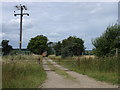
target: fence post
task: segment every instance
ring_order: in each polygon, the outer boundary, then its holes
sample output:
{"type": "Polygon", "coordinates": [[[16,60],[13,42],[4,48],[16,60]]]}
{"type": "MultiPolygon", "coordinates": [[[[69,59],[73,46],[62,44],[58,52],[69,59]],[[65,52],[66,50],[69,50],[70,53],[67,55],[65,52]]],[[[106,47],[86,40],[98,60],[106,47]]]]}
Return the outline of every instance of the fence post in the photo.
{"type": "Polygon", "coordinates": [[[77,61],[79,67],[80,65],[80,57],[78,55],[77,61]]]}
{"type": "Polygon", "coordinates": [[[12,54],[11,58],[12,56],[11,60],[13,63],[14,57],[12,54]]]}
{"type": "Polygon", "coordinates": [[[40,64],[40,56],[38,59],[38,64],[40,64]]]}
{"type": "Polygon", "coordinates": [[[60,59],[58,59],[59,63],[60,65],[60,59]]]}

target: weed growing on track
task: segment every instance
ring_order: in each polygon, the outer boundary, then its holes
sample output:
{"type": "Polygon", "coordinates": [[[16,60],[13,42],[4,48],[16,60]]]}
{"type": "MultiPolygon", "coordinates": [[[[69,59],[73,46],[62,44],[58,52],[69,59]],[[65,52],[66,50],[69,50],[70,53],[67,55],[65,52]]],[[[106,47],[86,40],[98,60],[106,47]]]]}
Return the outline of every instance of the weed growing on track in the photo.
{"type": "Polygon", "coordinates": [[[55,66],[51,63],[48,61],[47,62],[49,67],[53,70],[55,70],[56,73],[60,75],[62,75],[66,78],[71,80],[75,80],[76,78],[73,77],[67,73],[63,70],[62,70],[55,66]]]}
{"type": "Polygon", "coordinates": [[[69,69],[77,72],[83,74],[87,75],[96,79],[97,80],[109,82],[113,84],[120,84],[120,81],[117,79],[119,78],[118,75],[118,63],[119,65],[118,61],[119,57],[113,56],[109,57],[93,58],[86,58],[80,57],[80,62],[78,65],[77,57],[71,57],[63,59],[59,56],[59,57],[54,56],[50,56],[48,57],[55,61],[59,63],[57,64],[60,64],[69,69]]]}
{"type": "Polygon", "coordinates": [[[28,55],[24,55],[20,56],[7,56],[3,57],[2,72],[2,87],[5,88],[35,88],[39,86],[43,83],[46,78],[46,74],[41,65],[37,63],[37,60],[38,56],[28,55]],[[12,60],[11,62],[11,58],[14,58],[13,62],[12,60]]]}

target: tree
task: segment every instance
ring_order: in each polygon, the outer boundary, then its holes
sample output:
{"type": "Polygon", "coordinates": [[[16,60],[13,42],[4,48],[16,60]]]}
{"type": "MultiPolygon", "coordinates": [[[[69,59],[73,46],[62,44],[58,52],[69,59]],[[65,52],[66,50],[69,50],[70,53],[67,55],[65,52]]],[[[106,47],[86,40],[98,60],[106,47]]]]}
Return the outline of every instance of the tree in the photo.
{"type": "Polygon", "coordinates": [[[94,54],[98,56],[104,56],[110,54],[114,54],[115,48],[120,48],[120,44],[119,46],[120,42],[119,44],[120,38],[119,39],[120,33],[120,25],[119,27],[116,23],[115,25],[107,27],[106,31],[99,37],[92,41],[92,45],[93,44],[95,48],[93,50],[94,54]]]}
{"type": "Polygon", "coordinates": [[[48,55],[50,55],[54,54],[53,43],[54,42],[48,42],[48,55]]]}
{"type": "Polygon", "coordinates": [[[7,55],[13,50],[12,46],[8,44],[9,42],[9,40],[2,40],[1,45],[2,45],[2,49],[3,55],[7,55]]]}
{"type": "Polygon", "coordinates": [[[77,55],[81,55],[84,50],[84,44],[83,46],[84,42],[82,39],[70,36],[71,37],[69,37],[66,39],[62,40],[62,42],[60,42],[60,41],[56,43],[54,47],[56,56],[61,55],[64,59],[66,57],[70,57],[74,55],[79,56],[77,55]]]}
{"type": "Polygon", "coordinates": [[[76,55],[77,56],[82,55],[82,52],[84,52],[84,41],[82,39],[78,38],[75,37],[75,36],[72,36],[68,37],[68,38],[63,40],[62,43],[62,48],[61,52],[63,57],[71,56],[76,55]]]}
{"type": "Polygon", "coordinates": [[[55,45],[53,46],[55,51],[55,55],[57,56],[61,55],[61,42],[59,40],[58,42],[53,44],[55,45]]]}
{"type": "Polygon", "coordinates": [[[43,52],[48,50],[48,46],[47,41],[48,41],[47,37],[42,35],[39,35],[37,36],[33,38],[32,37],[28,44],[27,48],[32,52],[35,54],[42,54],[43,52]]]}

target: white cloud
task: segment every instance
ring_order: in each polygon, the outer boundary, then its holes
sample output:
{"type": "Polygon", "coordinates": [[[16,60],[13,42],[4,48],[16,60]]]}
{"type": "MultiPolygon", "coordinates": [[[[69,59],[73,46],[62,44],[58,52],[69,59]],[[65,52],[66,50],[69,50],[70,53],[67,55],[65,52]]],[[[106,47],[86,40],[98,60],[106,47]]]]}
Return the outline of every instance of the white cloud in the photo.
{"type": "Polygon", "coordinates": [[[51,37],[57,37],[61,35],[55,32],[51,32],[49,33],[44,33],[43,35],[51,37]]]}
{"type": "Polygon", "coordinates": [[[98,12],[103,9],[100,7],[98,8],[96,8],[90,11],[90,14],[93,14],[98,12]]]}
{"type": "Polygon", "coordinates": [[[8,24],[16,25],[15,24],[20,22],[20,20],[18,19],[10,19],[12,20],[8,21],[8,24]]]}
{"type": "Polygon", "coordinates": [[[4,33],[3,34],[2,36],[4,40],[6,37],[6,39],[17,40],[19,39],[19,34],[15,34],[9,33],[10,34],[6,33],[8,34],[4,33]]]}
{"type": "Polygon", "coordinates": [[[6,35],[4,34],[6,33],[0,32],[0,38],[1,40],[3,36],[4,37],[6,35]]]}
{"type": "Polygon", "coordinates": [[[19,34],[15,34],[9,33],[6,34],[5,32],[4,35],[2,37],[3,40],[9,40],[9,44],[13,46],[14,47],[18,47],[19,45],[19,34]]]}
{"type": "MultiPolygon", "coordinates": [[[[3,21],[2,28],[2,32],[9,34],[10,33],[19,34],[20,26],[20,20],[18,19],[13,19],[9,20],[6,24],[6,21],[3,21]]],[[[32,19],[23,19],[23,25],[22,30],[24,31],[29,29],[30,27],[30,29],[33,28],[34,24],[33,26],[32,19]]]]}
{"type": "Polygon", "coordinates": [[[35,21],[33,19],[29,18],[27,19],[23,19],[23,30],[27,30],[33,28],[35,26],[34,23],[35,21]]]}

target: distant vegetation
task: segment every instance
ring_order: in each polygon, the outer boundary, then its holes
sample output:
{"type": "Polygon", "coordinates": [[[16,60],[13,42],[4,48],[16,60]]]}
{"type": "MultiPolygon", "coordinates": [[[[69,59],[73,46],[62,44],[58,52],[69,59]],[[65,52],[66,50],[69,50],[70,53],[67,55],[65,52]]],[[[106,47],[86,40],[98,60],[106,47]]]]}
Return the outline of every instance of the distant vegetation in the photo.
{"type": "Polygon", "coordinates": [[[11,55],[17,55],[21,54],[24,55],[28,55],[33,54],[33,53],[26,49],[21,49],[21,51],[18,50],[20,49],[14,49],[8,54],[11,55]]]}
{"type": "Polygon", "coordinates": [[[3,55],[8,55],[13,49],[11,45],[9,45],[9,40],[2,40],[1,45],[2,45],[2,49],[3,55]]]}
{"type": "Polygon", "coordinates": [[[27,48],[32,52],[35,54],[41,54],[46,51],[47,51],[48,55],[54,54],[58,56],[59,55],[60,55],[64,58],[65,57],[71,56],[71,57],[75,55],[75,56],[82,55],[82,52],[84,52],[84,41],[82,39],[72,36],[68,37],[68,38],[61,41],[61,42],[59,41],[55,43],[51,42],[48,42],[48,41],[47,37],[42,35],[39,35],[37,36],[33,38],[32,37],[28,44],[27,48]]]}
{"type": "MultiPolygon", "coordinates": [[[[40,35],[37,36],[33,38],[32,37],[28,44],[27,49],[33,53],[35,54],[39,54],[41,55],[42,53],[47,51],[47,54],[50,55],[55,54],[57,56],[61,55],[62,57],[62,58],[75,56],[79,56],[83,54],[93,54],[97,56],[105,56],[118,54],[120,49],[120,26],[116,24],[115,25],[109,26],[101,36],[96,38],[97,39],[92,40],[92,44],[94,45],[94,48],[92,52],[88,51],[89,52],[85,52],[84,41],[80,38],[78,38],[74,36],[69,36],[68,38],[61,40],[63,41],[53,42],[48,42],[48,38],[46,36],[40,35]]],[[[1,42],[3,55],[7,55],[10,54],[11,50],[12,52],[13,50],[12,46],[8,44],[9,42],[9,40],[4,40],[1,42]]]]}
{"type": "Polygon", "coordinates": [[[57,56],[61,55],[63,57],[61,58],[76,56],[82,55],[82,51],[83,53],[85,48],[84,47],[84,41],[82,39],[72,36],[74,37],[71,36],[66,39],[62,40],[62,42],[59,41],[59,42],[54,45],[55,55],[57,56]]]}

